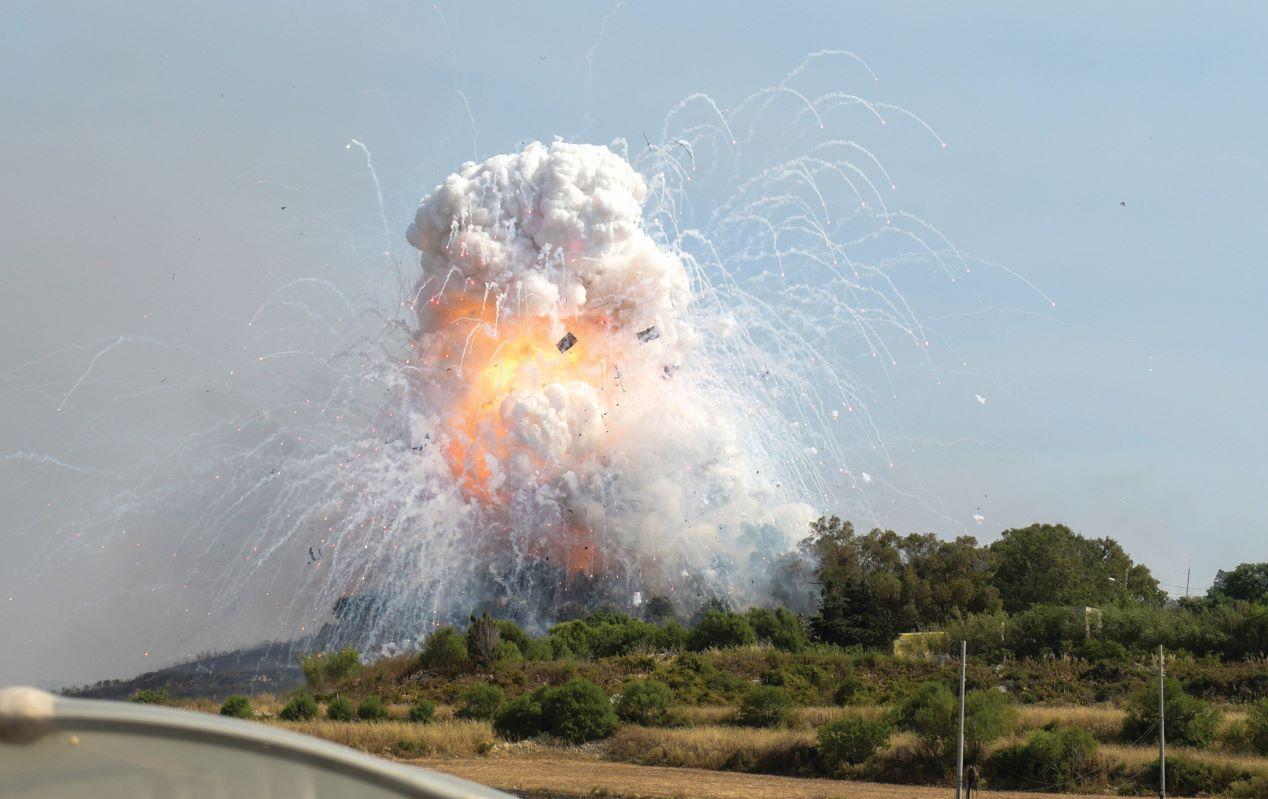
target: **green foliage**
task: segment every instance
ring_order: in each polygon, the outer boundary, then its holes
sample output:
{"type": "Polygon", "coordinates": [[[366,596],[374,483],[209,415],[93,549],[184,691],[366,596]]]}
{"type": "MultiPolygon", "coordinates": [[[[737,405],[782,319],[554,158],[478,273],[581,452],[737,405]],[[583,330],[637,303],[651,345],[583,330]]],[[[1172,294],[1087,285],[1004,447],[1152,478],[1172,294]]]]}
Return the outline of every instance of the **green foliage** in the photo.
{"type": "Polygon", "coordinates": [[[1268,696],[1259,700],[1250,706],[1246,723],[1247,742],[1252,750],[1259,755],[1268,756],[1268,696]]]}
{"type": "MultiPolygon", "coordinates": [[[[1219,713],[1206,703],[1186,693],[1176,679],[1168,676],[1165,683],[1165,730],[1168,743],[1204,748],[1214,741],[1219,721],[1219,713]]],[[[1127,703],[1128,714],[1124,722],[1122,734],[1125,741],[1135,741],[1146,737],[1158,726],[1158,689],[1156,683],[1146,683],[1130,696],[1127,703]]]]}
{"type": "Polygon", "coordinates": [[[671,597],[660,595],[650,597],[644,606],[643,611],[644,618],[647,622],[660,625],[676,620],[678,616],[678,610],[671,597]]]}
{"type": "Polygon", "coordinates": [[[896,720],[900,728],[915,733],[925,753],[933,758],[944,754],[948,742],[958,735],[958,704],[952,691],[944,683],[931,681],[919,684],[899,707],[896,714],[896,720]]]}
{"type": "Polygon", "coordinates": [[[820,519],[811,525],[811,534],[802,545],[804,557],[815,563],[814,576],[820,591],[820,608],[809,624],[819,640],[841,645],[888,646],[897,633],[948,622],[959,615],[999,610],[999,593],[990,583],[994,566],[990,553],[969,536],[946,542],[931,534],[902,536],[892,531],[873,530],[864,535],[856,535],[852,523],[833,517],[820,519]]]}
{"type": "Polygon", "coordinates": [[[255,715],[249,698],[244,695],[231,695],[225,701],[220,708],[219,713],[223,716],[245,719],[253,719],[255,715]]]}
{"type": "MultiPolygon", "coordinates": [[[[1232,764],[1193,760],[1185,757],[1168,755],[1166,762],[1167,791],[1169,795],[1184,796],[1198,796],[1229,795],[1236,784],[1253,784],[1255,775],[1232,764]]],[[[1155,760],[1143,768],[1137,778],[1137,785],[1156,791],[1158,787],[1159,767],[1155,760]]],[[[1264,794],[1251,794],[1258,799],[1264,794]]]]}
{"type": "Polygon", "coordinates": [[[854,672],[850,671],[844,675],[834,690],[832,698],[835,704],[844,705],[863,704],[868,698],[869,692],[866,683],[857,676],[854,672]]]}
{"type": "Polygon", "coordinates": [[[529,661],[545,661],[555,659],[555,654],[551,644],[545,639],[530,638],[524,650],[524,658],[529,661]]]}
{"type": "Polygon", "coordinates": [[[359,654],[353,648],[346,648],[337,652],[317,653],[301,658],[301,669],[309,685],[316,689],[336,683],[357,673],[362,667],[359,654]]]}
{"type": "Polygon", "coordinates": [[[493,721],[493,726],[496,733],[507,740],[516,741],[533,737],[543,732],[542,701],[546,689],[521,696],[502,706],[493,721]]]}
{"type": "Polygon", "coordinates": [[[785,608],[770,609],[757,607],[747,612],[746,617],[758,640],[780,650],[797,653],[804,650],[807,644],[807,633],[802,619],[785,608]]]}
{"type": "Polygon", "coordinates": [[[795,703],[805,705],[818,704],[822,702],[830,683],[830,676],[820,668],[812,664],[804,663],[793,663],[769,669],[762,674],[760,680],[762,684],[784,688],[795,703]]]}
{"type": "Polygon", "coordinates": [[[130,696],[128,701],[136,703],[164,705],[170,703],[168,692],[164,689],[139,689],[130,696]]]}
{"type": "Polygon", "coordinates": [[[673,692],[667,685],[656,680],[634,680],[625,684],[615,707],[616,712],[621,721],[648,726],[659,726],[667,724],[672,720],[671,709],[674,697],[673,692]]]}
{"type": "Polygon", "coordinates": [[[992,743],[1013,733],[1018,722],[1018,712],[1005,695],[995,690],[972,690],[965,695],[965,755],[969,762],[979,762],[985,754],[987,747],[992,743]]]}
{"type": "Polygon", "coordinates": [[[1231,571],[1218,571],[1209,595],[1212,599],[1223,600],[1238,600],[1255,603],[1268,604],[1268,562],[1260,563],[1242,563],[1231,571]]]}
{"type": "Polygon", "coordinates": [[[784,688],[773,686],[758,686],[749,690],[742,699],[736,721],[745,726],[758,727],[777,727],[786,724],[790,716],[792,703],[790,695],[784,688]]]}
{"type": "Polygon", "coordinates": [[[1008,747],[995,752],[986,765],[993,785],[1025,789],[1034,789],[1039,786],[1051,786],[1064,790],[1081,787],[1096,776],[1098,743],[1091,733],[1078,728],[1062,728],[1055,730],[1040,729],[1033,732],[1024,744],[1008,747]]]}
{"type": "Polygon", "coordinates": [[[301,693],[288,701],[279,712],[279,716],[282,720],[291,721],[307,721],[316,717],[319,709],[316,699],[310,693],[301,693]]]}
{"type": "Polygon", "coordinates": [[[518,648],[522,654],[526,653],[531,639],[519,626],[512,621],[508,620],[495,620],[495,624],[498,626],[500,639],[503,643],[509,642],[518,648]]]}
{"type": "Polygon", "coordinates": [[[408,718],[410,722],[419,723],[430,723],[434,718],[436,707],[436,703],[426,699],[417,699],[411,706],[408,713],[408,718]]]}
{"type": "Polygon", "coordinates": [[[435,671],[454,671],[464,667],[469,663],[465,638],[450,625],[435,630],[427,639],[419,656],[419,664],[422,669],[435,671]]]}
{"type": "Polygon", "coordinates": [[[1003,600],[1004,608],[1010,612],[1024,611],[1036,605],[1077,606],[1124,603],[1159,605],[1166,598],[1146,566],[1134,563],[1118,543],[1109,538],[1089,539],[1075,533],[1064,525],[1035,524],[1025,528],[1007,530],[988,548],[995,561],[992,583],[1003,600]]]}
{"type": "Polygon", "coordinates": [[[512,641],[502,640],[499,645],[497,658],[497,662],[517,662],[525,660],[522,650],[512,641]]]}
{"type": "Polygon", "coordinates": [[[461,694],[455,713],[456,717],[464,719],[493,720],[498,710],[505,700],[505,695],[502,689],[495,685],[487,683],[480,683],[472,686],[461,694]]]}
{"type": "Polygon", "coordinates": [[[710,610],[705,613],[701,619],[691,630],[687,639],[687,647],[694,651],[701,651],[712,648],[728,648],[754,644],[757,639],[753,629],[746,618],[742,615],[718,610],[710,610]]]}
{"type": "Polygon", "coordinates": [[[831,772],[839,771],[842,766],[862,763],[889,746],[890,728],[884,721],[867,719],[861,716],[851,715],[819,726],[817,733],[818,748],[825,764],[831,772]]]}
{"type": "Polygon", "coordinates": [[[541,715],[543,728],[554,736],[575,744],[606,737],[616,729],[617,717],[611,703],[600,687],[586,680],[573,680],[559,687],[547,690],[541,700],[541,715]]]}
{"type": "Polygon", "coordinates": [[[369,695],[361,701],[357,707],[356,714],[358,718],[364,721],[373,722],[385,720],[388,718],[388,713],[387,708],[380,696],[376,695],[369,695]]]}
{"type": "Polygon", "coordinates": [[[351,701],[342,696],[336,696],[327,703],[326,714],[327,718],[333,721],[352,721],[355,716],[355,711],[351,701]]]}
{"type": "Polygon", "coordinates": [[[664,639],[664,630],[654,625],[611,611],[599,611],[584,618],[565,622],[552,628],[550,634],[552,641],[563,645],[566,652],[586,657],[597,658],[627,655],[640,650],[659,650],[664,639]]]}

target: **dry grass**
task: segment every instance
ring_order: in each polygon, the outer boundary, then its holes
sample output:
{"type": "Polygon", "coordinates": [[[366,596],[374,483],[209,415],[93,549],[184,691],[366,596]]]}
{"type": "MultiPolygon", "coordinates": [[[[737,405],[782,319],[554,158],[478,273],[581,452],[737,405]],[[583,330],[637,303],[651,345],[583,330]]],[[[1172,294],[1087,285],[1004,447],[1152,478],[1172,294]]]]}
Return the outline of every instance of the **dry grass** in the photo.
{"type": "Polygon", "coordinates": [[[1080,706],[1053,706],[1027,705],[1019,708],[1019,728],[1025,732],[1053,724],[1063,727],[1074,727],[1086,730],[1099,740],[1111,741],[1119,734],[1126,714],[1123,710],[1106,705],[1080,706]]]}
{"type": "Polygon", "coordinates": [[[615,760],[639,764],[710,769],[723,769],[737,757],[751,762],[780,757],[796,747],[813,745],[815,738],[811,731],[786,729],[763,729],[710,725],[681,728],[651,728],[629,725],[620,728],[607,744],[608,756],[615,760]]]}
{"type": "MultiPolygon", "coordinates": [[[[559,756],[530,760],[480,758],[416,761],[420,765],[522,795],[561,797],[602,797],[638,799],[734,799],[739,796],[745,799],[945,799],[953,794],[949,787],[922,787],[821,779],[809,779],[615,763],[559,756]]],[[[1034,799],[1034,793],[985,790],[981,795],[985,799],[1034,799]]],[[[1070,794],[1042,794],[1044,799],[1077,799],[1070,794]]],[[[1078,799],[1095,799],[1081,794],[1078,799]]]]}
{"type": "MultiPolygon", "coordinates": [[[[1215,766],[1225,766],[1268,775],[1268,757],[1242,754],[1236,754],[1178,746],[1173,746],[1169,744],[1167,748],[1168,759],[1177,758],[1215,766]]],[[[1142,766],[1157,762],[1158,751],[1156,746],[1103,745],[1100,752],[1112,759],[1130,766],[1142,766]]]]}
{"type": "Polygon", "coordinates": [[[305,722],[275,722],[277,726],[351,747],[373,754],[399,757],[448,756],[482,754],[490,749],[497,740],[489,723],[474,721],[443,721],[426,724],[391,721],[371,723],[361,722],[335,722],[327,720],[313,720],[305,722]]]}

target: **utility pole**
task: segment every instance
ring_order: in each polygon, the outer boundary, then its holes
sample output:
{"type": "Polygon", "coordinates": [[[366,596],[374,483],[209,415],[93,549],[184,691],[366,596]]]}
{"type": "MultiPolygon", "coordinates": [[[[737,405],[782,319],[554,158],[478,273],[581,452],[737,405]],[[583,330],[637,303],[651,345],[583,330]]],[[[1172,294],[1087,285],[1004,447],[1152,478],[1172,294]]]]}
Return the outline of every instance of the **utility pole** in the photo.
{"type": "Polygon", "coordinates": [[[956,799],[961,799],[964,781],[965,708],[966,660],[967,642],[961,641],[961,668],[959,692],[959,732],[958,739],[956,799]]]}
{"type": "Polygon", "coordinates": [[[1159,645],[1158,651],[1159,663],[1159,740],[1160,762],[1160,788],[1159,795],[1160,799],[1166,799],[1166,747],[1165,724],[1165,664],[1163,646],[1159,645]]]}

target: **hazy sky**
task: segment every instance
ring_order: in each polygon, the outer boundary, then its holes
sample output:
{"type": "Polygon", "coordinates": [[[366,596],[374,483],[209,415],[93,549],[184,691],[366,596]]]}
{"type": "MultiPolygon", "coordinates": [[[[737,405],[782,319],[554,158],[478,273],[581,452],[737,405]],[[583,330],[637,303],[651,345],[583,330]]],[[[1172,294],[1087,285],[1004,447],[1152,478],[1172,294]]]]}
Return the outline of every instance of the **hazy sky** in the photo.
{"type": "MultiPolygon", "coordinates": [[[[1268,558],[1268,436],[1266,344],[1268,156],[1265,152],[1268,8],[1261,4],[1065,3],[1060,14],[1039,12],[1040,4],[854,3],[440,3],[109,3],[8,2],[0,40],[0,375],[0,503],[0,635],[25,642],[25,653],[0,659],[0,682],[80,680],[135,670],[143,661],[132,655],[66,664],[89,647],[109,649],[109,630],[69,635],[84,598],[64,607],[45,598],[84,573],[58,573],[50,507],[74,501],[75,470],[32,460],[45,455],[76,469],[103,468],[136,441],[109,429],[110,399],[141,366],[125,345],[99,363],[100,392],[65,410],[100,413],[101,425],[69,426],[55,411],[102,341],[142,332],[145,314],[189,305],[241,319],[289,277],[338,272],[380,245],[383,225],[362,156],[344,147],[353,136],[370,147],[383,185],[385,222],[400,237],[418,199],[459,163],[553,136],[604,143],[657,130],[667,109],[690,92],[707,91],[724,106],[775,82],[813,50],[844,47],[866,58],[880,81],[840,68],[847,88],[918,111],[951,144],[944,152],[909,130],[881,150],[902,191],[902,206],[934,223],[964,250],[1010,267],[1056,300],[1055,308],[1009,288],[955,322],[958,345],[974,367],[954,390],[908,391],[886,407],[911,469],[939,511],[877,501],[883,524],[992,538],[1001,528],[1060,520],[1089,535],[1113,535],[1176,593],[1191,563],[1194,587],[1207,587],[1217,569],[1268,558]],[[7,590],[40,573],[40,601],[7,590]]],[[[215,351],[221,332],[203,315],[183,332],[215,351]]],[[[170,427],[218,412],[210,406],[171,408],[170,427]]]]}

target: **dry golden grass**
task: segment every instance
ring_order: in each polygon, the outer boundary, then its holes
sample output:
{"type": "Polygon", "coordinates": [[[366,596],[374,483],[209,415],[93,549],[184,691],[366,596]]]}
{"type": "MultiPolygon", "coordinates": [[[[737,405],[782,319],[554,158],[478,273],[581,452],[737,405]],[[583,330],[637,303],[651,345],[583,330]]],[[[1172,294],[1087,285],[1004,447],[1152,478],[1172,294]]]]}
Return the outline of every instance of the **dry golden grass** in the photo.
{"type": "MultiPolygon", "coordinates": [[[[1178,746],[1173,746],[1169,744],[1167,748],[1168,759],[1177,758],[1215,766],[1228,766],[1257,773],[1268,774],[1268,757],[1243,754],[1236,754],[1178,746]]],[[[1156,762],[1158,758],[1157,746],[1132,746],[1108,744],[1101,747],[1101,752],[1110,758],[1131,766],[1141,766],[1156,762]]]]}
{"type": "Polygon", "coordinates": [[[607,744],[608,756],[615,760],[648,765],[721,769],[734,757],[756,760],[778,756],[799,745],[813,745],[815,734],[806,730],[780,729],[759,729],[731,726],[709,725],[680,728],[651,728],[628,725],[620,728],[607,744]]]}
{"type": "Polygon", "coordinates": [[[1051,706],[1027,705],[1019,708],[1019,729],[1025,731],[1036,729],[1052,724],[1064,727],[1072,727],[1084,729],[1100,740],[1105,741],[1113,740],[1120,732],[1126,713],[1120,709],[1104,705],[1084,706],[1051,706]]]}
{"type": "MultiPolygon", "coordinates": [[[[789,726],[800,729],[809,729],[849,715],[858,715],[868,718],[879,718],[886,712],[884,708],[877,706],[808,706],[794,709],[789,726]]],[[[724,725],[733,724],[737,711],[736,707],[721,705],[703,705],[677,708],[690,726],[724,725]]]]}
{"type": "Polygon", "coordinates": [[[370,723],[362,722],[336,722],[322,719],[303,722],[273,722],[278,726],[358,749],[372,754],[402,757],[471,755],[484,753],[490,749],[497,739],[489,723],[477,721],[442,721],[426,724],[392,721],[370,723]]]}
{"type": "MultiPolygon", "coordinates": [[[[584,796],[625,797],[632,799],[734,799],[739,796],[745,799],[943,799],[954,794],[950,787],[922,787],[821,779],[809,779],[615,763],[557,755],[530,760],[510,760],[495,758],[472,758],[413,761],[420,765],[507,791],[536,795],[580,797],[584,796]]],[[[1076,799],[1074,794],[1041,794],[988,790],[981,793],[982,799],[1076,799]]],[[[1078,795],[1077,799],[1095,799],[1088,795],[1078,795]]]]}

